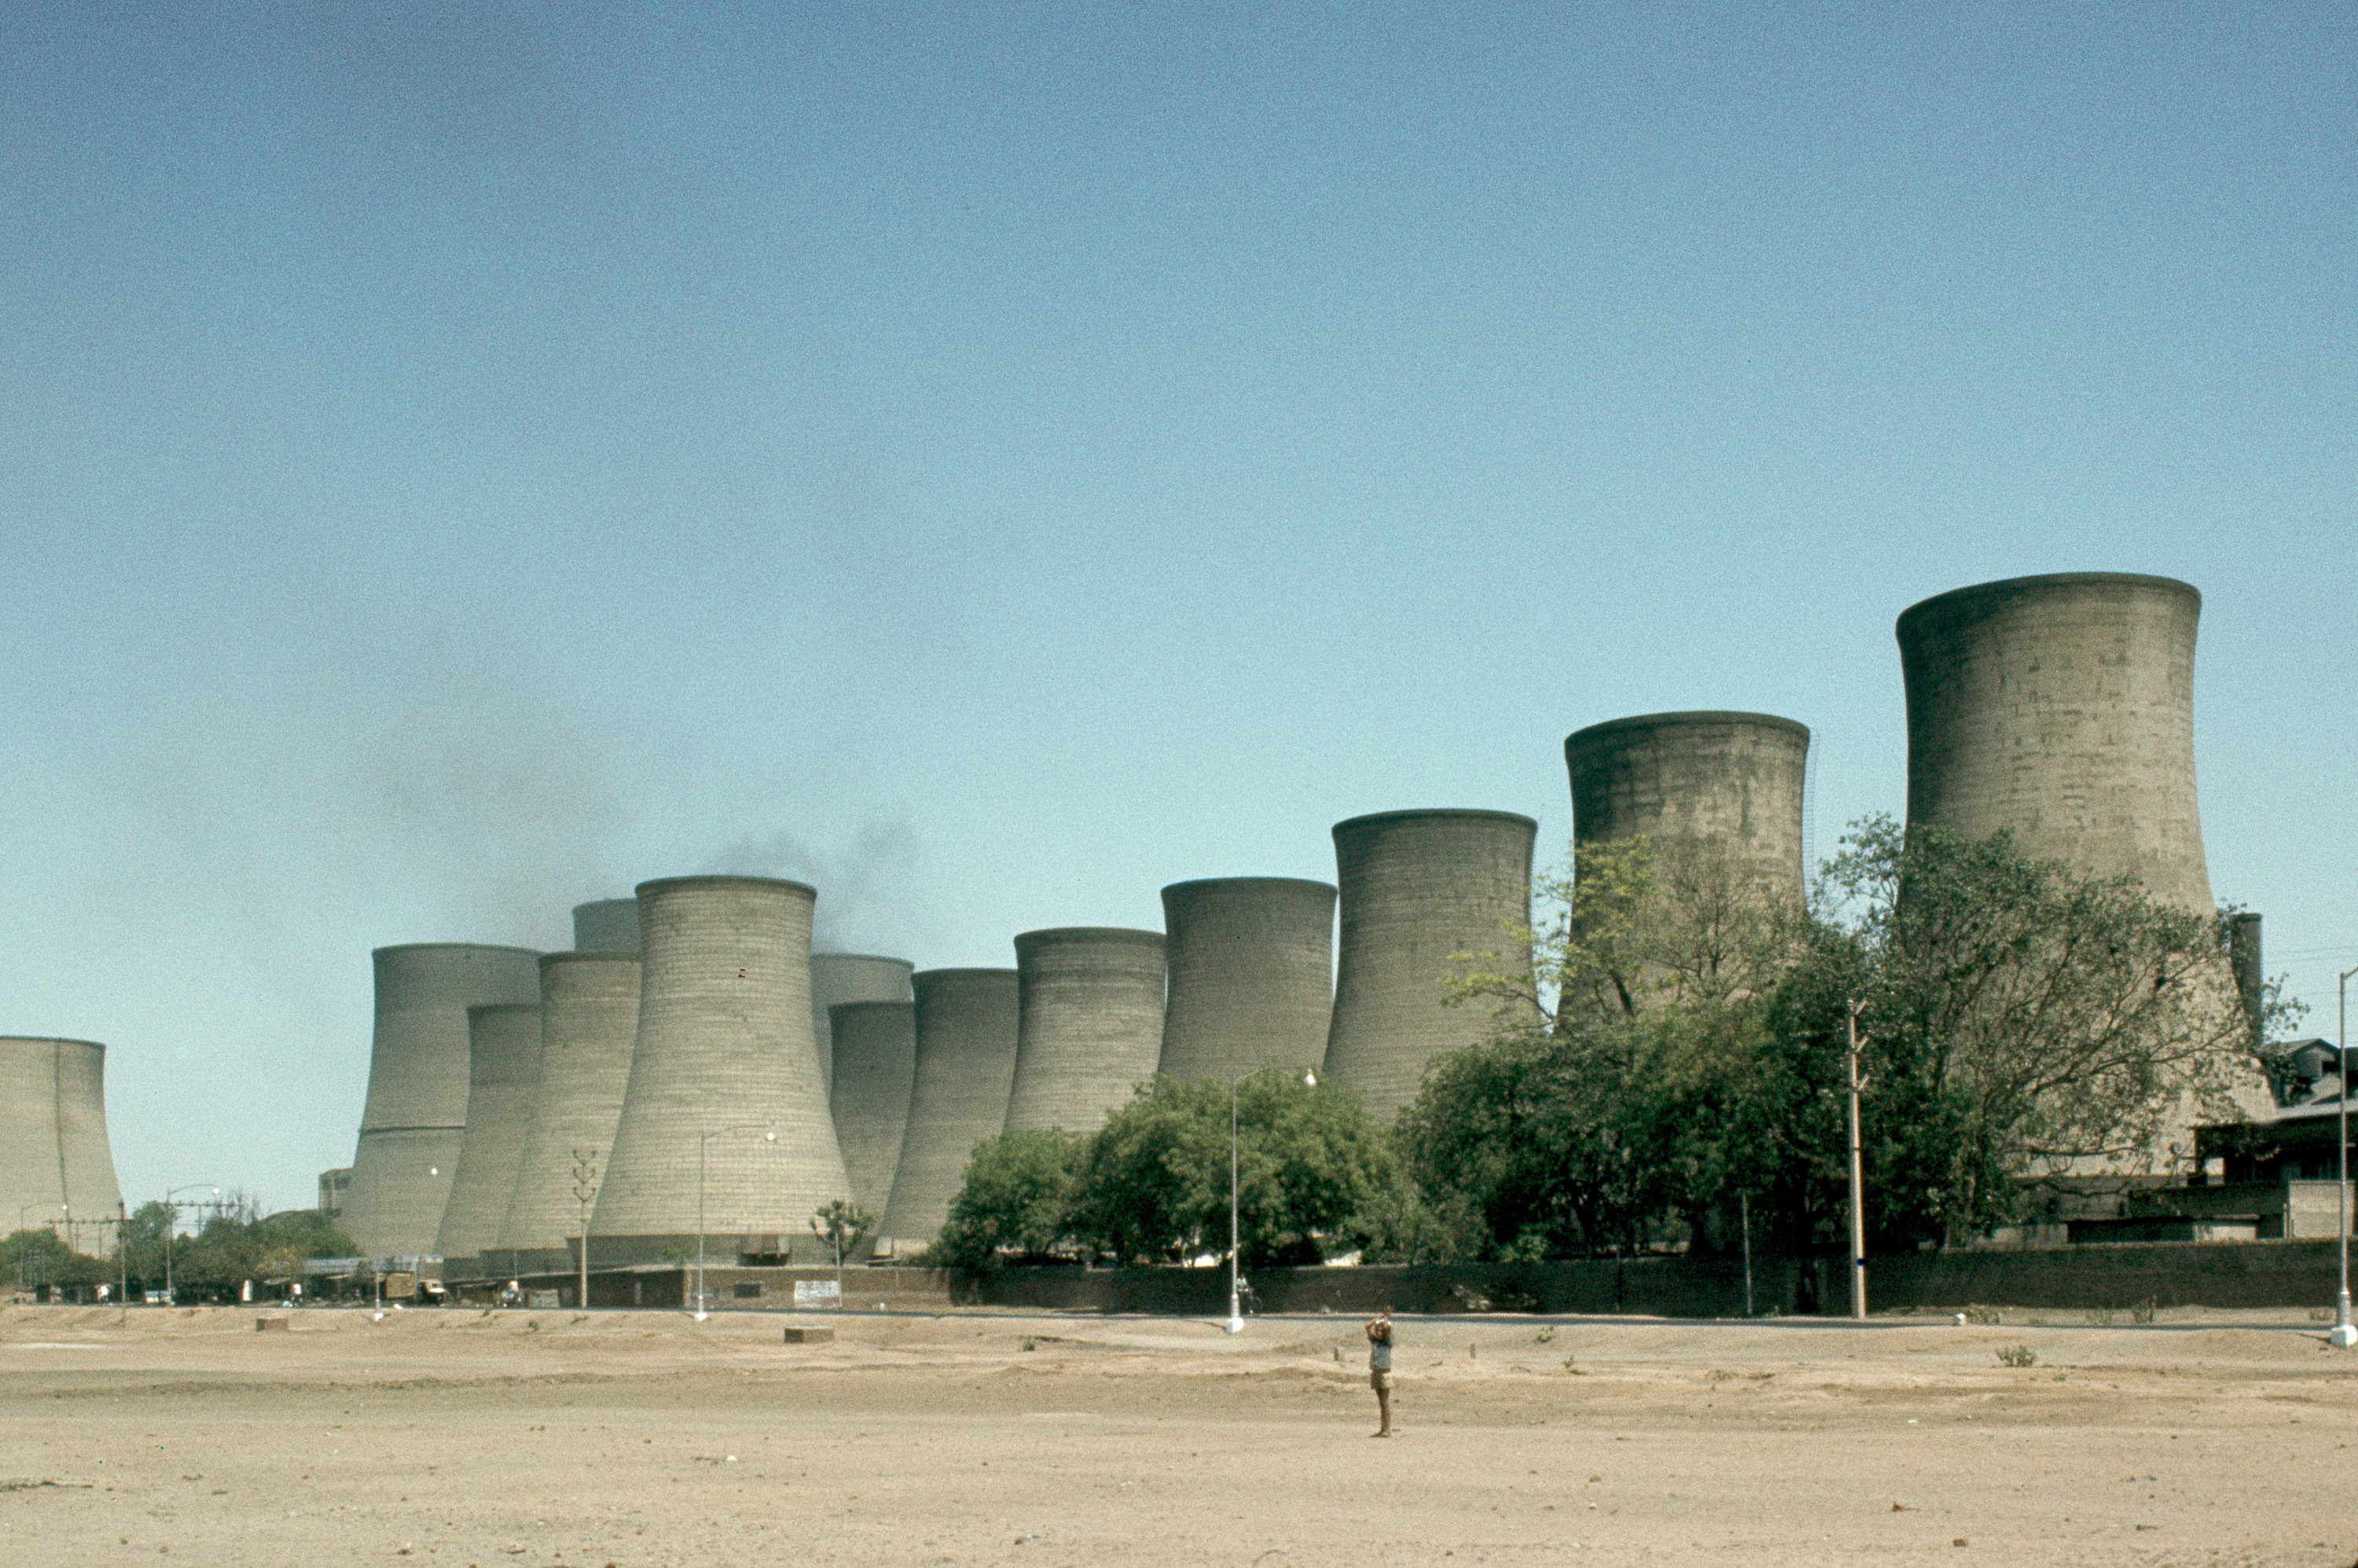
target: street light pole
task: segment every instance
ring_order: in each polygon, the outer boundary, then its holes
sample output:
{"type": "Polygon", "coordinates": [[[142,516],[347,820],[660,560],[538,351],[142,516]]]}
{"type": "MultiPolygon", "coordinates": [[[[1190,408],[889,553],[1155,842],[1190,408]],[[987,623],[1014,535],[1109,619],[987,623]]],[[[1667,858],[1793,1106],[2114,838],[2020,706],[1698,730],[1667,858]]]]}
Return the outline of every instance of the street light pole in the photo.
{"type": "MultiPolygon", "coordinates": [[[[1232,1335],[1242,1331],[1238,1268],[1239,1244],[1238,1211],[1239,1207],[1238,1114],[1238,1096],[1242,1082],[1275,1067],[1272,1063],[1229,1080],[1231,1119],[1231,1168],[1228,1312],[1226,1331],[1232,1335]]],[[[1314,1089],[1316,1084],[1314,1071],[1304,1071],[1303,1082],[1314,1089]]]]}
{"type": "Polygon", "coordinates": [[[1848,1112],[1849,1211],[1849,1249],[1852,1313],[1854,1319],[1864,1322],[1867,1316],[1864,1222],[1863,1166],[1861,1129],[1858,1017],[1864,1003],[1855,1000],[1847,1001],[1846,1069],[1848,1112]]]}
{"type": "Polygon", "coordinates": [[[2349,1348],[2358,1344],[2358,1327],[2353,1325],[2349,1264],[2349,1243],[2351,1226],[2348,1156],[2349,1140],[2348,1109],[2351,1087],[2347,1060],[2346,992],[2348,980],[2358,974],[2358,968],[2340,974],[2337,979],[2337,1196],[2339,1272],[2336,1323],[2328,1338],[2335,1347],[2349,1348]]]}
{"type": "Polygon", "coordinates": [[[760,1129],[765,1130],[765,1141],[774,1142],[776,1136],[773,1129],[762,1124],[741,1124],[735,1126],[701,1131],[698,1135],[698,1240],[696,1267],[694,1322],[704,1322],[708,1315],[705,1305],[705,1249],[707,1146],[711,1137],[760,1129]]]}

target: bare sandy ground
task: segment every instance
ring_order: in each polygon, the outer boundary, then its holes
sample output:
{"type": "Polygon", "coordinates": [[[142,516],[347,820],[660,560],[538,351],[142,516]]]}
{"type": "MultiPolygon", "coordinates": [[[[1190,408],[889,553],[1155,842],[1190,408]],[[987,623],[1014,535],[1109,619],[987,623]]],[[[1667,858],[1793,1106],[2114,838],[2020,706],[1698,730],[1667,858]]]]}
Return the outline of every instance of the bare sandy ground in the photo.
{"type": "Polygon", "coordinates": [[[837,1344],[784,1346],[779,1315],[643,1314],[306,1311],[287,1332],[256,1333],[254,1310],[0,1309],[0,1533],[16,1563],[472,1564],[940,1563],[1070,1564],[1728,1563],[2277,1564],[2352,1568],[2358,1552],[2358,1357],[2329,1349],[2303,1314],[2178,1314],[2155,1326],[2040,1324],[1692,1324],[1457,1316],[1401,1320],[1400,1436],[1378,1444],[1356,1320],[1258,1319],[1234,1340],[1206,1322],[1072,1316],[837,1317],[837,1344]],[[2001,1368],[1996,1352],[2022,1345],[2038,1366],[2001,1368]]]}

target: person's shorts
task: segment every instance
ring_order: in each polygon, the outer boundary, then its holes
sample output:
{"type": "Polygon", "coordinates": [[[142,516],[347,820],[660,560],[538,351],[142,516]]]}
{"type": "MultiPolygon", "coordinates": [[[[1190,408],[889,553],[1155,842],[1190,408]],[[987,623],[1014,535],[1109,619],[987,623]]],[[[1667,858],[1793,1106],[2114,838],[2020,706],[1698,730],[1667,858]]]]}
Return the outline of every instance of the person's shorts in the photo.
{"type": "Polygon", "coordinates": [[[1370,1370],[1370,1388],[1379,1391],[1390,1391],[1394,1387],[1393,1373],[1388,1370],[1370,1370]]]}

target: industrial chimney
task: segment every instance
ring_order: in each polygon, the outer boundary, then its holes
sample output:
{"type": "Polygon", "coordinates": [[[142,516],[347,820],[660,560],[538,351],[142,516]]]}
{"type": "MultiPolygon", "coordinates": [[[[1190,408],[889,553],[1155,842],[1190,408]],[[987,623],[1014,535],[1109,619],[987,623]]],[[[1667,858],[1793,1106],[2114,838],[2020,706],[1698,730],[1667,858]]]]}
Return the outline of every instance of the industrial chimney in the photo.
{"type": "Polygon", "coordinates": [[[375,1025],[368,1090],[341,1227],[369,1257],[432,1256],[463,1142],[469,1097],[471,1050],[467,1009],[479,1004],[538,1002],[538,953],[522,948],[469,944],[416,944],[374,950],[375,1025]]]}
{"type": "Polygon", "coordinates": [[[1333,1001],[1332,944],[1336,889],[1320,881],[1282,878],[1225,878],[1177,882],[1161,890],[1166,922],[1167,989],[1160,1072],[1174,1079],[1210,1076],[1230,1079],[1263,1065],[1317,1066],[1324,1059],[1333,1001]]]}
{"type": "Polygon", "coordinates": [[[637,899],[626,898],[590,902],[573,907],[573,918],[577,951],[638,953],[640,946],[637,899]]]}
{"type": "Polygon", "coordinates": [[[1696,711],[1624,718],[1582,729],[1564,741],[1576,846],[1644,837],[1668,854],[1709,855],[1747,880],[1799,905],[1804,896],[1803,833],[1805,767],[1811,731],[1793,719],[1740,712],[1696,711]]]}
{"type": "Polygon", "coordinates": [[[820,1206],[849,1195],[849,1185],[819,1082],[810,1014],[810,942],[816,892],[805,884],[758,877],[698,876],[648,881],[638,886],[643,967],[636,1045],[614,1143],[592,1221],[599,1247],[617,1262],[654,1261],[673,1249],[719,1237],[724,1258],[736,1239],[752,1238],[759,1250],[817,1255],[807,1221],[820,1206]]]}
{"type": "Polygon", "coordinates": [[[1529,955],[1509,928],[1529,924],[1531,865],[1537,824],[1528,816],[1496,811],[1435,809],[1392,812],[1348,819],[1333,827],[1338,863],[1340,949],[1333,1018],[1324,1065],[1328,1080],[1361,1094],[1371,1118],[1388,1120],[1414,1096],[1432,1057],[1480,1042],[1491,1026],[1491,1009],[1480,1004],[1444,1006],[1447,981],[1461,972],[1455,953],[1498,953],[1503,964],[1529,968],[1529,955]]]}
{"type": "Polygon", "coordinates": [[[833,952],[812,955],[812,1000],[817,1054],[823,1087],[832,1094],[834,1053],[829,1012],[837,1005],[863,1001],[912,1001],[911,979],[914,965],[906,959],[833,952]]]}
{"type": "Polygon", "coordinates": [[[831,1010],[837,1068],[829,1105],[856,1204],[881,1219],[889,1200],[911,1109],[915,1064],[915,1009],[914,1001],[883,1000],[843,1003],[831,1010]]]}
{"type": "Polygon", "coordinates": [[[1907,692],[1909,735],[1909,825],[1938,824],[1975,840],[2009,828],[2017,849],[2034,858],[2070,860],[2100,876],[2134,875],[2154,898],[2207,916],[2213,911],[2197,809],[2191,737],[2192,671],[2201,595],[2176,579],[2121,574],[2067,574],[2008,579],[1954,590],[1910,606],[1897,621],[1907,692]]]}
{"type": "Polygon", "coordinates": [[[495,1250],[512,1194],[538,1086],[542,1048],[542,1010],[539,1004],[503,1003],[469,1008],[471,1073],[466,1130],[438,1237],[437,1249],[459,1277],[476,1277],[498,1266],[477,1263],[482,1254],[495,1250]]]}
{"type": "Polygon", "coordinates": [[[1110,1111],[1132,1098],[1135,1086],[1153,1076],[1160,1057],[1164,996],[1164,938],[1159,932],[1085,926],[1028,932],[1014,937],[1020,990],[1018,1049],[1006,1120],[1008,1130],[1032,1130],[1055,1127],[1084,1134],[1095,1131],[1110,1111]]]}
{"type": "Polygon", "coordinates": [[[494,1248],[513,1260],[511,1269],[546,1271],[565,1267],[567,1240],[580,1234],[582,1213],[576,1181],[601,1179],[621,1116],[636,1035],[642,961],[636,952],[579,951],[548,955],[541,960],[541,1069],[529,1123],[522,1142],[514,1184],[494,1248]],[[577,1175],[577,1158],[585,1153],[593,1165],[577,1175]]]}
{"type": "Polygon", "coordinates": [[[977,1145],[1003,1130],[1014,1073],[1019,1017],[1018,978],[1015,969],[923,970],[914,974],[915,1069],[906,1131],[880,1234],[880,1252],[902,1255],[935,1241],[977,1145]]]}
{"type": "Polygon", "coordinates": [[[5,1224],[31,1228],[52,1227],[70,1249],[97,1252],[113,1237],[111,1227],[120,1217],[122,1200],[107,1132],[103,1092],[104,1045],[91,1042],[54,1038],[0,1036],[0,1201],[9,1217],[5,1224]]]}

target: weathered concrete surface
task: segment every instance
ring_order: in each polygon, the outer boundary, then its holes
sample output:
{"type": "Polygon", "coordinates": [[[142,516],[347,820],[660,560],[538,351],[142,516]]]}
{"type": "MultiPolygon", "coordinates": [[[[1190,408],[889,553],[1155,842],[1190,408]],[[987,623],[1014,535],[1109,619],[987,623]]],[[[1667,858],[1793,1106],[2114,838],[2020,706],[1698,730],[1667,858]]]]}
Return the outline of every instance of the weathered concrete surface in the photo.
{"type": "Polygon", "coordinates": [[[576,951],[638,953],[640,946],[637,899],[626,898],[590,902],[575,906],[573,915],[576,951]]]}
{"type": "Polygon", "coordinates": [[[1002,1131],[1014,1074],[1019,1015],[1017,974],[1012,968],[920,970],[914,978],[916,1035],[914,1077],[906,1132],[878,1241],[892,1243],[896,1257],[935,1240],[977,1144],[1002,1131]]]}
{"type": "Polygon", "coordinates": [[[2018,849],[2036,858],[2070,860],[2100,875],[2134,875],[2158,899],[2206,915],[2213,909],[2197,807],[2192,743],[2191,695],[2200,594],[2186,583],[2158,577],[2087,573],[2013,579],[1953,590],[1911,606],[1897,621],[1909,704],[1909,822],[1939,824],[1974,839],[2009,828],[2018,849]]]}
{"type": "Polygon", "coordinates": [[[1606,842],[1645,835],[1659,846],[1708,854],[1745,878],[1798,903],[1804,895],[1803,837],[1806,762],[1811,732],[1795,720],[1768,715],[1699,710],[1618,719],[1580,730],[1564,741],[1576,843],[1606,842]]]}
{"type": "Polygon", "coordinates": [[[541,1005],[510,1003],[470,1008],[471,1079],[467,1126],[436,1246],[448,1263],[474,1259],[497,1246],[529,1128],[541,1071],[543,1022],[541,1005]]]}
{"type": "Polygon", "coordinates": [[[510,1268],[528,1268],[579,1233],[583,1210],[575,1191],[577,1151],[591,1154],[601,1176],[619,1121],[636,1039],[641,960],[637,954],[601,950],[548,955],[541,960],[542,1011],[541,1069],[511,1194],[493,1248],[511,1256],[510,1268]]]}
{"type": "Polygon", "coordinates": [[[815,892],[805,884],[755,877],[698,876],[649,881],[638,887],[643,963],[636,1044],[622,1108],[593,1219],[596,1246],[617,1261],[652,1260],[698,1237],[773,1236],[782,1249],[810,1248],[809,1216],[851,1191],[819,1081],[811,1026],[809,956],[815,892]]]}
{"type": "Polygon", "coordinates": [[[834,1079],[834,1061],[830,1013],[834,1006],[860,1001],[912,1001],[914,995],[910,980],[914,967],[908,959],[848,953],[814,953],[812,957],[812,992],[814,1033],[822,1085],[831,1097],[834,1079]]]}
{"type": "Polygon", "coordinates": [[[341,1227],[367,1255],[379,1258],[433,1254],[463,1140],[471,1066],[467,1008],[495,1003],[535,1003],[539,1000],[538,952],[522,948],[472,944],[414,944],[374,950],[375,1018],[369,1085],[341,1227]]]}
{"type": "Polygon", "coordinates": [[[856,1203],[881,1220],[889,1200],[908,1123],[915,1076],[915,1002],[882,1000],[843,1003],[831,1010],[837,1063],[830,1108],[856,1203]]]}
{"type": "Polygon", "coordinates": [[[1444,1005],[1447,981],[1463,971],[1453,954],[1498,953],[1499,963],[1528,968],[1529,959],[1509,927],[1529,922],[1531,863],[1537,824],[1531,817],[1497,811],[1437,809],[1385,813],[1346,820],[1333,827],[1338,864],[1340,947],[1333,1017],[1324,1064],[1326,1078],[1362,1096],[1371,1118],[1389,1119],[1417,1093],[1426,1064],[1437,1054],[1476,1044],[1491,1026],[1487,1007],[1444,1005]]]}
{"type": "Polygon", "coordinates": [[[1161,1054],[1164,1000],[1165,944],[1162,933],[1118,928],[1081,927],[1028,932],[1014,938],[1019,980],[1018,1050],[1005,1125],[1011,1131],[1059,1128],[1083,1134],[1094,1132],[1111,1110],[1130,1101],[1137,1085],[1153,1076],[1161,1054]]]}
{"type": "Polygon", "coordinates": [[[1336,889],[1323,882],[1284,878],[1228,878],[1182,881],[1161,890],[1166,922],[1167,992],[1159,1072],[1169,1077],[1234,1077],[1264,1065],[1303,1067],[1323,1064],[1332,1011],[1332,942],[1336,889]]]}
{"type": "Polygon", "coordinates": [[[107,1132],[103,1091],[104,1045],[92,1042],[45,1037],[0,1036],[0,1206],[5,1227],[51,1227],[79,1251],[98,1254],[110,1249],[122,1199],[107,1132]]]}

